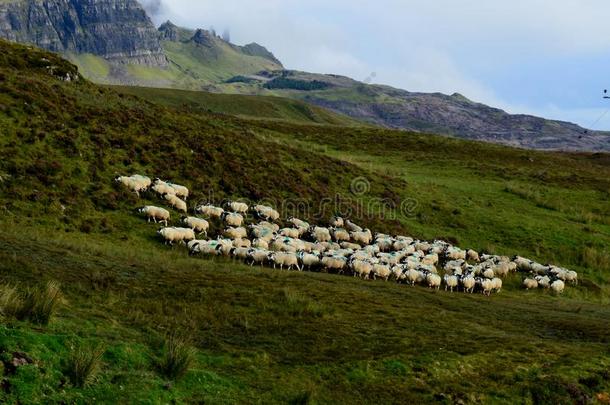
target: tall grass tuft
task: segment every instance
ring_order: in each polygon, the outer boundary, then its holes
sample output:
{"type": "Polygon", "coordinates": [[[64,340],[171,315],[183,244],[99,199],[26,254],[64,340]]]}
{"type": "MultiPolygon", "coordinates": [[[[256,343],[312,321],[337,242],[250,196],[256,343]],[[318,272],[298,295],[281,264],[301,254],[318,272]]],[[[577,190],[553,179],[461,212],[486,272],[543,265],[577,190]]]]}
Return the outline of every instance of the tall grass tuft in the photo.
{"type": "Polygon", "coordinates": [[[585,247],[582,251],[580,257],[580,264],[591,269],[602,272],[610,271],[610,253],[605,251],[600,250],[593,247],[585,247]]]}
{"type": "Polygon", "coordinates": [[[158,364],[159,371],[166,377],[172,380],[178,380],[186,374],[192,366],[195,360],[195,349],[191,347],[188,343],[174,334],[170,334],[165,340],[164,351],[163,355],[159,361],[158,364]]]}
{"type": "Polygon", "coordinates": [[[29,289],[26,293],[21,306],[16,316],[19,320],[28,320],[35,324],[44,325],[48,325],[51,319],[56,312],[63,300],[63,296],[58,282],[54,281],[49,281],[45,286],[29,289]]]}
{"type": "Polygon", "coordinates": [[[67,361],[65,372],[66,375],[74,386],[81,388],[91,383],[101,368],[101,359],[105,351],[105,349],[101,346],[95,348],[91,348],[79,346],[73,349],[67,361]]]}
{"type": "Polygon", "coordinates": [[[15,317],[19,312],[22,305],[22,301],[16,287],[8,285],[0,285],[0,316],[5,317],[15,317]]]}
{"type": "Polygon", "coordinates": [[[305,296],[301,293],[291,289],[287,288],[282,291],[281,299],[284,309],[290,314],[294,316],[300,316],[323,317],[327,312],[324,306],[305,296]]]}

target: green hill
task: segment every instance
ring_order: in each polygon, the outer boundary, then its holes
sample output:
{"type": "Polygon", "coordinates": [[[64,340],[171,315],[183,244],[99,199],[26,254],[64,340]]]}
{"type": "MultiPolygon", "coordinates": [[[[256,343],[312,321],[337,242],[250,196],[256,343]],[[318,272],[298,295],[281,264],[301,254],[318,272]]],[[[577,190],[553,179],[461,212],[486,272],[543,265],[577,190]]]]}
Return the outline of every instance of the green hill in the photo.
{"type": "Polygon", "coordinates": [[[187,108],[193,111],[221,113],[252,119],[265,119],[284,120],[305,123],[312,123],[349,126],[363,126],[364,124],[350,118],[300,101],[270,96],[252,96],[232,94],[221,94],[196,91],[187,91],[168,89],[159,89],[139,87],[116,86],[116,90],[125,94],[130,94],[165,106],[177,108],[187,108]]]}
{"type": "MultiPolygon", "coordinates": [[[[52,54],[0,41],[0,280],[23,291],[50,280],[60,281],[65,301],[47,327],[1,313],[0,338],[1,402],[8,403],[169,403],[343,403],[394,402],[571,403],[592,401],[610,390],[609,316],[610,242],[610,156],[603,154],[568,154],[528,151],[443,137],[368,128],[239,118],[192,108],[197,102],[159,104],[78,79],[75,67],[52,54]],[[232,261],[189,258],[183,247],[165,248],[155,237],[156,228],[133,213],[137,206],[162,203],[149,193],[139,198],[114,184],[114,175],[138,172],[188,185],[194,191],[190,203],[234,197],[269,201],[289,213],[320,222],[340,210],[376,230],[452,240],[462,246],[503,254],[517,253],[579,270],[582,282],[558,297],[543,291],[522,292],[518,275],[506,280],[504,291],[491,297],[441,292],[380,281],[370,282],[329,274],[254,269],[232,261]],[[171,382],[162,374],[163,340],[176,333],[195,348],[195,362],[183,379],[171,382]],[[71,373],[79,347],[103,348],[97,378],[80,389],[71,373]],[[361,194],[354,186],[354,180],[365,185],[361,194]]],[[[0,309],[11,301],[6,287],[0,288],[0,309]]]]}

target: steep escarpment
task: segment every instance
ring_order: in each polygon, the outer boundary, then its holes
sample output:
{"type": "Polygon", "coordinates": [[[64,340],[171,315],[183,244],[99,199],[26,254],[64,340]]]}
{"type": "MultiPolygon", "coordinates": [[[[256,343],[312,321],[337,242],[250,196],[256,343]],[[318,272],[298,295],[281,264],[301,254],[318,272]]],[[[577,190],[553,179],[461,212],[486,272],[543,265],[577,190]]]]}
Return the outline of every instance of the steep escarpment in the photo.
{"type": "Polygon", "coordinates": [[[83,54],[88,53],[100,56],[110,61],[160,67],[167,67],[167,59],[161,47],[157,30],[144,10],[136,0],[9,0],[0,2],[0,37],[16,42],[29,43],[54,52],[83,54]]]}

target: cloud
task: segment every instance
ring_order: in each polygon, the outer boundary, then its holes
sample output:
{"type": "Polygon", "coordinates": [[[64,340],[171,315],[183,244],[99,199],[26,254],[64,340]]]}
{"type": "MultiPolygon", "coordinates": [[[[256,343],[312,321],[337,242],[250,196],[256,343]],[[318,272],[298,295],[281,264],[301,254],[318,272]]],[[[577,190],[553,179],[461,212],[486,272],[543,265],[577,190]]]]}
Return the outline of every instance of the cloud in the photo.
{"type": "Polygon", "coordinates": [[[147,13],[150,17],[154,19],[162,13],[162,4],[161,0],[140,0],[140,2],[147,13]]]}

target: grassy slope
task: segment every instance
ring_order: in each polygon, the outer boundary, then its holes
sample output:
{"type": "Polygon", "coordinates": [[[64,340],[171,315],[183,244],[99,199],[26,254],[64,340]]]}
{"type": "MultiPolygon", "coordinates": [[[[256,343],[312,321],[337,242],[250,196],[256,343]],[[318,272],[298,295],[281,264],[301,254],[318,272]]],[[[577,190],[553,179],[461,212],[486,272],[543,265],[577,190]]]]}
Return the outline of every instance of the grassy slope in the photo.
{"type": "Polygon", "coordinates": [[[348,126],[359,125],[357,121],[345,116],[317,107],[294,100],[275,97],[268,97],[222,94],[204,92],[122,86],[115,88],[122,93],[130,94],[170,107],[180,108],[187,107],[194,111],[208,111],[249,118],[264,119],[276,119],[299,122],[348,126]]]}
{"type": "MultiPolygon", "coordinates": [[[[572,403],[609,389],[610,341],[608,295],[608,183],[610,163],[606,155],[572,155],[532,152],[450,139],[363,128],[341,128],[240,120],[224,116],[160,106],[86,83],[66,83],[50,78],[41,57],[53,58],[0,42],[0,127],[5,135],[0,140],[0,278],[23,287],[52,278],[61,281],[68,301],[55,321],[43,329],[10,320],[0,328],[0,348],[4,353],[22,349],[35,359],[38,365],[20,367],[15,375],[6,375],[0,399],[6,402],[83,402],[87,400],[137,402],[189,402],[203,399],[208,403],[317,401],[324,403],[455,401],[572,403]],[[367,177],[372,185],[367,198],[382,197],[398,203],[412,197],[419,201],[413,217],[399,215],[395,220],[359,219],[380,230],[409,232],[422,237],[456,237],[463,246],[484,247],[509,254],[514,251],[578,268],[587,275],[584,284],[560,297],[518,290],[518,278],[509,279],[502,294],[489,298],[432,292],[422,289],[321,274],[296,274],[254,270],[230,262],[189,259],[181,249],[164,249],[154,238],[155,228],[133,215],[133,207],[155,199],[139,200],[111,184],[113,174],[137,171],[165,177],[190,185],[199,201],[212,192],[217,199],[233,196],[280,201],[298,197],[315,207],[315,202],[337,194],[352,210],[358,207],[348,191],[352,178],[367,177]],[[198,350],[197,366],[181,381],[168,387],[155,371],[153,359],[159,354],[161,337],[171,329],[191,337],[198,350]],[[105,344],[104,368],[96,384],[79,390],[62,381],[61,370],[71,344],[82,341],[105,344]]],[[[64,71],[72,68],[52,58],[64,71]]]]}

